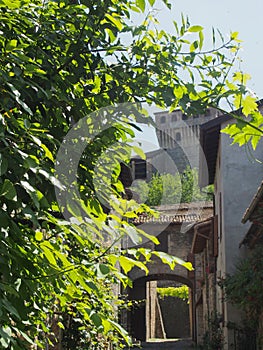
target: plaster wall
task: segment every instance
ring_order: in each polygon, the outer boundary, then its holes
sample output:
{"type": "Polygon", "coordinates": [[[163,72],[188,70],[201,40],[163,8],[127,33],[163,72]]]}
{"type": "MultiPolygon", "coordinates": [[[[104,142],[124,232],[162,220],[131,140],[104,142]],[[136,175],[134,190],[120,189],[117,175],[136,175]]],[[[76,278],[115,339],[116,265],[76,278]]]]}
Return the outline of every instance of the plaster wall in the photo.
{"type": "MultiPolygon", "coordinates": [[[[263,160],[263,143],[260,142],[256,151],[250,154],[246,147],[240,147],[237,145],[231,145],[231,139],[226,135],[221,133],[221,169],[220,173],[222,190],[223,194],[222,201],[222,213],[224,219],[222,223],[222,237],[224,238],[225,254],[225,273],[234,273],[236,262],[239,257],[245,256],[246,252],[244,247],[239,248],[239,245],[247,231],[250,224],[245,225],[241,223],[242,216],[252,199],[262,179],[263,168],[263,164],[258,163],[256,159],[263,160]]],[[[222,129],[226,126],[222,124],[222,129]]]]}
{"type": "MultiPolygon", "coordinates": [[[[246,256],[248,250],[243,246],[239,249],[239,245],[249,228],[249,224],[245,225],[241,223],[242,216],[252,199],[262,179],[263,168],[263,164],[258,163],[255,159],[263,160],[263,142],[259,143],[257,150],[253,153],[249,153],[247,148],[236,145],[232,145],[229,136],[221,133],[218,153],[215,186],[215,213],[218,214],[218,232],[219,246],[217,264],[217,277],[223,277],[227,274],[231,274],[235,271],[235,267],[238,259],[246,256]]],[[[231,332],[226,328],[227,322],[233,322],[238,323],[241,318],[241,313],[231,305],[222,301],[222,292],[218,287],[217,292],[217,307],[220,314],[223,314],[224,333],[226,341],[225,349],[230,349],[233,340],[231,332]]],[[[227,125],[221,124],[222,129],[227,125]]]]}

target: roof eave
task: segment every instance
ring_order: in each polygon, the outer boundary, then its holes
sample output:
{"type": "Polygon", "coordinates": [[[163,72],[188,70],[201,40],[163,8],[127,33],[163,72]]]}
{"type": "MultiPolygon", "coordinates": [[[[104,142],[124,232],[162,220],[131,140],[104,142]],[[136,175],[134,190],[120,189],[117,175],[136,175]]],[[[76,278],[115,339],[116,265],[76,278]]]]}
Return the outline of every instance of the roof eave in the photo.
{"type": "Polygon", "coordinates": [[[255,195],[245,213],[241,221],[243,222],[241,223],[246,223],[249,219],[251,222],[250,218],[258,204],[261,199],[262,199],[263,195],[263,182],[262,180],[261,184],[258,189],[255,195]]]}

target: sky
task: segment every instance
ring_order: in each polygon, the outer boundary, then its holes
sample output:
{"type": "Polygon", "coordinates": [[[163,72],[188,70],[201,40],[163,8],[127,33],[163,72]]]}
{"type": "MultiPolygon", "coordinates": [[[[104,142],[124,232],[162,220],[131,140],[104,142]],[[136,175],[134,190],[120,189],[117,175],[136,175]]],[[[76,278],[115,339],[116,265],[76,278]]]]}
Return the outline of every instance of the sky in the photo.
{"type": "MultiPolygon", "coordinates": [[[[252,0],[248,1],[242,0],[223,0],[219,1],[209,0],[169,0],[172,5],[172,11],[168,10],[161,0],[157,0],[153,6],[157,9],[156,15],[160,23],[159,28],[171,32],[173,28],[172,20],[180,20],[181,14],[188,15],[191,25],[200,25],[204,27],[205,39],[211,37],[212,27],[219,29],[225,38],[232,32],[239,32],[239,37],[242,41],[242,48],[239,54],[240,60],[240,70],[251,75],[251,79],[248,83],[248,87],[257,95],[259,99],[263,98],[263,66],[262,62],[263,52],[263,22],[262,18],[263,10],[263,0],[252,0]]],[[[145,128],[142,136],[137,135],[138,140],[141,137],[141,141],[145,141],[143,147],[146,151],[157,148],[157,141],[153,131],[145,128]]],[[[134,19],[138,24],[142,20],[141,16],[137,15],[134,19]]],[[[154,110],[150,108],[150,113],[154,110]]]]}

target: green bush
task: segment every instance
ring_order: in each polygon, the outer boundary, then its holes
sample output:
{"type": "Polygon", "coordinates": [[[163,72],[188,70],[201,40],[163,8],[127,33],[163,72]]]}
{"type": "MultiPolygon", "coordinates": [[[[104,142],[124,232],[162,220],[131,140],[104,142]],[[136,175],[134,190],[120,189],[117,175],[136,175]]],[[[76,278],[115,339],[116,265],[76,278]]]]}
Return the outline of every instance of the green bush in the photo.
{"type": "Polygon", "coordinates": [[[181,299],[185,301],[189,299],[189,288],[185,285],[184,285],[180,287],[171,287],[157,288],[158,297],[159,295],[162,299],[165,297],[172,296],[170,297],[175,297],[181,299]]]}
{"type": "Polygon", "coordinates": [[[239,261],[237,265],[235,273],[226,277],[221,284],[225,290],[227,299],[244,311],[247,316],[247,319],[251,327],[257,327],[259,316],[262,312],[263,298],[263,259],[263,251],[262,246],[258,246],[248,258],[239,261]]]}

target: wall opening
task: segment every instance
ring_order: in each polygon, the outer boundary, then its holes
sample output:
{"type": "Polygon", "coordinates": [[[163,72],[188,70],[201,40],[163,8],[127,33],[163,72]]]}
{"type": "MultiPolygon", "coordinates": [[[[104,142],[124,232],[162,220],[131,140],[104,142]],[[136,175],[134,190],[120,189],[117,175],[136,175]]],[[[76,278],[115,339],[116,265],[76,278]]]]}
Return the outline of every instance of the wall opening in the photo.
{"type": "Polygon", "coordinates": [[[129,323],[128,330],[133,339],[143,341],[149,341],[156,339],[168,340],[182,338],[189,338],[193,337],[193,319],[192,290],[190,281],[178,276],[178,280],[175,276],[163,275],[158,276],[148,276],[134,281],[133,287],[129,292],[129,299],[132,300],[133,305],[129,312],[128,323],[129,323]],[[178,298],[179,289],[181,289],[181,293],[184,293],[185,298],[178,298]],[[184,280],[186,280],[186,285],[184,280]]]}
{"type": "Polygon", "coordinates": [[[167,339],[190,338],[190,327],[189,296],[189,287],[180,283],[173,281],[163,280],[165,281],[151,281],[146,283],[146,331],[147,335],[146,340],[156,339],[167,339]]]}

